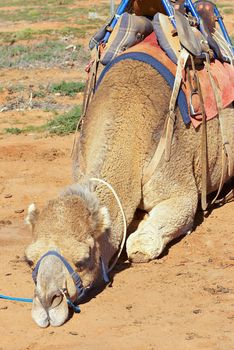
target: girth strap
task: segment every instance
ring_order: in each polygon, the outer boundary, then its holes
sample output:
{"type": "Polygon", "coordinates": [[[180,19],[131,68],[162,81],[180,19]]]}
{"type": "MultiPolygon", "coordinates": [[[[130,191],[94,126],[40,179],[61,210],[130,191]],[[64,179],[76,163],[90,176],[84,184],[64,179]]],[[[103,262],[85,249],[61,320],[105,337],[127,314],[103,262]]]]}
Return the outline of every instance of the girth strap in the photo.
{"type": "Polygon", "coordinates": [[[228,176],[231,176],[233,171],[233,166],[234,166],[232,158],[232,151],[228,140],[226,134],[224,124],[224,119],[222,103],[220,95],[217,86],[213,77],[211,73],[209,60],[208,61],[204,63],[207,70],[212,88],[214,92],[216,102],[218,111],[218,116],[222,141],[222,170],[219,187],[217,193],[215,197],[212,201],[211,204],[215,203],[221,191],[225,181],[225,176],[228,171],[228,176]]]}
{"type": "Polygon", "coordinates": [[[183,71],[187,62],[189,55],[188,51],[184,49],[182,49],[180,55],[178,59],[177,66],[176,75],[175,79],[172,93],[169,105],[169,112],[166,121],[165,152],[165,160],[168,161],[170,160],[170,154],[174,127],[176,115],[175,114],[175,110],[177,98],[179,93],[183,77],[183,71]]]}
{"type": "Polygon", "coordinates": [[[176,117],[175,112],[176,104],[181,85],[183,77],[183,71],[188,60],[189,54],[186,49],[182,49],[178,61],[177,69],[175,78],[171,97],[169,107],[169,111],[167,117],[165,121],[164,128],[159,142],[155,152],[150,162],[144,171],[143,180],[143,184],[147,183],[155,171],[163,155],[165,150],[165,160],[169,162],[170,158],[171,146],[174,129],[175,119],[176,117]]]}
{"type": "Polygon", "coordinates": [[[221,97],[214,79],[211,73],[210,67],[210,63],[208,62],[204,62],[205,66],[209,75],[209,77],[214,93],[218,111],[218,114],[220,127],[222,139],[223,149],[227,158],[228,158],[228,172],[229,176],[231,176],[233,171],[233,167],[232,152],[231,147],[229,142],[225,131],[224,120],[223,110],[221,97]]]}
{"type": "Polygon", "coordinates": [[[160,161],[164,152],[166,143],[165,132],[165,126],[167,125],[164,125],[164,128],[157,147],[155,152],[150,162],[144,171],[143,180],[143,185],[147,183],[150,179],[154,173],[157,168],[160,161]]]}
{"type": "Polygon", "coordinates": [[[200,82],[193,57],[191,55],[192,70],[193,68],[194,76],[194,81],[199,99],[202,116],[201,135],[201,202],[202,210],[206,211],[207,207],[207,170],[208,166],[207,165],[208,161],[207,146],[207,137],[206,118],[206,114],[204,104],[203,96],[202,94],[200,82]]]}

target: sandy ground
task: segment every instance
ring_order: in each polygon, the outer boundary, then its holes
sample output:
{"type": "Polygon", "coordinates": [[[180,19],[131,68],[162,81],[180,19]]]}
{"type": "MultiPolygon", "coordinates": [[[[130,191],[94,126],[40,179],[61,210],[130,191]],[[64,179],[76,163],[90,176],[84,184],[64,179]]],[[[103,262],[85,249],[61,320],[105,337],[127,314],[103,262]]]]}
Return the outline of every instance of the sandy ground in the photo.
{"type": "MultiPolygon", "coordinates": [[[[35,325],[31,318],[29,304],[0,300],[0,350],[62,350],[66,349],[141,350],[234,350],[234,285],[233,278],[234,256],[234,221],[233,216],[234,202],[213,210],[206,219],[198,212],[193,233],[173,243],[160,259],[150,263],[130,266],[123,258],[114,269],[112,286],[108,287],[86,304],[81,305],[81,313],[74,315],[63,327],[42,329],[35,325]]],[[[32,133],[21,135],[8,135],[3,132],[4,128],[20,125],[40,125],[51,117],[51,113],[38,110],[13,111],[0,113],[0,282],[0,294],[29,298],[33,296],[33,283],[30,269],[24,261],[24,249],[32,239],[30,231],[24,223],[27,207],[31,202],[36,202],[40,208],[49,199],[55,197],[63,187],[71,183],[71,160],[70,155],[73,142],[73,135],[62,137],[53,137],[32,133]]],[[[26,86],[44,84],[53,81],[86,79],[84,73],[71,68],[66,70],[52,69],[25,70],[11,69],[1,70],[0,85],[5,86],[21,82],[26,86]]],[[[0,103],[4,104],[9,99],[15,98],[5,90],[0,93],[0,103]]],[[[25,23],[18,24],[14,28],[18,30],[27,27],[25,23]]],[[[233,17],[229,16],[228,28],[233,28],[233,17]]],[[[63,102],[68,103],[69,98],[61,97],[63,102]]],[[[88,1],[81,1],[83,6],[88,1]]],[[[75,100],[69,100],[72,105],[75,100]]]]}
{"type": "MultiPolygon", "coordinates": [[[[126,260],[119,263],[114,272],[112,288],[108,287],[89,302],[81,306],[81,313],[73,316],[62,328],[39,329],[33,322],[30,315],[30,304],[0,300],[0,350],[30,350],[63,349],[139,349],[150,350],[193,349],[225,350],[234,348],[234,290],[233,277],[234,255],[233,214],[234,204],[230,203],[216,209],[205,219],[199,214],[197,218],[195,231],[174,244],[167,250],[162,258],[152,263],[130,266],[126,260]]],[[[8,136],[0,141],[0,175],[1,179],[0,196],[1,201],[0,238],[1,251],[0,258],[0,293],[20,297],[33,297],[33,284],[30,273],[30,269],[23,260],[24,248],[32,239],[30,231],[24,224],[24,218],[28,203],[35,201],[41,207],[46,200],[55,196],[63,186],[71,182],[71,166],[70,153],[74,136],[41,138],[31,135],[23,136],[8,136]]]]}

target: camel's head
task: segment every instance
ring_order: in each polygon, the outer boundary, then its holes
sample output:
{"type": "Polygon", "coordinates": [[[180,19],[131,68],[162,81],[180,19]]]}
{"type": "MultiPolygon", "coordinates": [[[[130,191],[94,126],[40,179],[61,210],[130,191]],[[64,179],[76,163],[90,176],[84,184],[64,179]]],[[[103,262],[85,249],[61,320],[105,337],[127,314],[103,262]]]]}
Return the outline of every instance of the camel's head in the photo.
{"type": "Polygon", "coordinates": [[[35,239],[33,243],[27,247],[25,254],[28,261],[32,266],[34,270],[33,276],[35,281],[35,292],[33,301],[32,316],[35,322],[42,327],[46,327],[50,324],[53,326],[61,326],[68,318],[69,312],[68,303],[68,299],[73,302],[78,302],[84,293],[100,279],[102,267],[105,266],[105,259],[102,255],[100,248],[100,242],[103,238],[103,234],[107,235],[110,227],[110,221],[107,209],[99,206],[99,203],[95,194],[90,192],[88,188],[76,185],[71,187],[60,197],[48,203],[40,214],[35,205],[30,205],[26,222],[31,225],[35,239]],[[46,253],[52,250],[52,254],[46,253]]]}

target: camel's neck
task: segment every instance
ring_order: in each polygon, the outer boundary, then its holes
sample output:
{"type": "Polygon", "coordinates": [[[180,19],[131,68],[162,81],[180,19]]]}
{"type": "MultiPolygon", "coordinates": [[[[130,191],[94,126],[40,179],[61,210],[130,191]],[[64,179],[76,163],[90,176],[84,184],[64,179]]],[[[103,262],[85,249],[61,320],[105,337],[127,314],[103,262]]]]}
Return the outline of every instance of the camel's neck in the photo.
{"type": "MultiPolygon", "coordinates": [[[[149,80],[152,80],[151,85],[155,87],[158,82],[157,74],[152,74],[152,68],[145,66],[146,76],[142,76],[142,63],[135,62],[128,66],[125,75],[121,66],[112,68],[100,85],[90,105],[86,116],[84,120],[78,147],[78,173],[77,180],[82,182],[92,177],[98,177],[110,183],[118,195],[124,210],[128,224],[132,221],[134,214],[142,199],[142,179],[144,167],[151,158],[155,148],[155,144],[160,138],[160,134],[164,120],[161,111],[166,110],[168,101],[163,99],[160,95],[149,95],[148,86],[149,80]]],[[[98,184],[95,190],[101,203],[109,209],[112,223],[112,231],[111,236],[112,240],[118,248],[122,238],[123,226],[122,215],[114,197],[110,190],[105,186],[98,184]]]]}

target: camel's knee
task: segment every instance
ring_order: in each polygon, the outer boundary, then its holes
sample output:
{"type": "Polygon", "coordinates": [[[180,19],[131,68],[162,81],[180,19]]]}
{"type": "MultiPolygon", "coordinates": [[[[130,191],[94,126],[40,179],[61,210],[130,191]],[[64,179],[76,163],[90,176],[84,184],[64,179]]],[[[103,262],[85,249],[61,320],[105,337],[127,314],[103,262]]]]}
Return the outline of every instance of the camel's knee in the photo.
{"type": "Polygon", "coordinates": [[[127,254],[130,261],[137,263],[147,262],[154,259],[159,256],[162,252],[166,244],[162,236],[156,233],[155,230],[151,231],[149,225],[144,225],[146,226],[141,226],[138,230],[131,234],[126,243],[127,254]]]}

